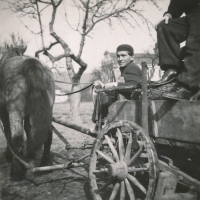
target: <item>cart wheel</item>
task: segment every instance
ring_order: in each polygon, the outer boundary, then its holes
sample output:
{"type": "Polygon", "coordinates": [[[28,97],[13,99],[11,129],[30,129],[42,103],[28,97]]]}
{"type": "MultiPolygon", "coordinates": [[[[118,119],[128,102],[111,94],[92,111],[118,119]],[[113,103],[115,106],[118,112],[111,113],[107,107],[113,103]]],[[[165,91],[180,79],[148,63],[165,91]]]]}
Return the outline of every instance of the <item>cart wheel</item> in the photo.
{"type": "Polygon", "coordinates": [[[154,145],[149,137],[141,127],[134,123],[127,121],[119,121],[108,124],[101,132],[94,143],[90,158],[89,177],[91,192],[93,200],[104,200],[108,199],[112,200],[117,199],[123,200],[127,199],[134,200],[152,200],[155,191],[156,181],[158,174],[158,160],[154,145]]]}

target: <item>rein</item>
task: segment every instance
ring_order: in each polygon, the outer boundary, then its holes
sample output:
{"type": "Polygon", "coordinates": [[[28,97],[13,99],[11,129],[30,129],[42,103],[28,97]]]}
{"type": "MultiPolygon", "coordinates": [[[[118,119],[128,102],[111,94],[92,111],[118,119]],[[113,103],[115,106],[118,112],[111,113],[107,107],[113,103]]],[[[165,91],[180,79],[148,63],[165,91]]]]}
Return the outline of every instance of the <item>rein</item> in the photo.
{"type": "MultiPolygon", "coordinates": [[[[23,160],[16,154],[15,153],[11,147],[7,140],[7,139],[6,137],[7,144],[10,149],[11,153],[13,154],[13,158],[15,158],[23,165],[28,169],[31,169],[32,167],[33,166],[23,160]]],[[[2,124],[0,121],[0,125],[3,132],[4,132],[4,129],[2,124]]]]}
{"type": "Polygon", "coordinates": [[[62,81],[55,80],[55,82],[67,84],[75,84],[73,85],[82,84],[91,84],[89,83],[74,83],[62,81]]]}
{"type": "Polygon", "coordinates": [[[76,91],[63,94],[54,94],[57,96],[62,96],[74,94],[82,91],[92,86],[94,83],[92,83],[87,86],[81,89],[76,91]]]}

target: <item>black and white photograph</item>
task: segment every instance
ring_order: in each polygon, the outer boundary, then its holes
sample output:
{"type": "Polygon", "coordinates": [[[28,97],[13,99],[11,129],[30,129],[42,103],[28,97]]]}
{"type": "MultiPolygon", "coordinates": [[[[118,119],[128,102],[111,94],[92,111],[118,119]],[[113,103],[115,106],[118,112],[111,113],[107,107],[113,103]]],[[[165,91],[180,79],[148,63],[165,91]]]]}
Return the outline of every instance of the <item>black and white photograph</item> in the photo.
{"type": "Polygon", "coordinates": [[[0,0],[0,200],[200,200],[200,0],[0,0]]]}

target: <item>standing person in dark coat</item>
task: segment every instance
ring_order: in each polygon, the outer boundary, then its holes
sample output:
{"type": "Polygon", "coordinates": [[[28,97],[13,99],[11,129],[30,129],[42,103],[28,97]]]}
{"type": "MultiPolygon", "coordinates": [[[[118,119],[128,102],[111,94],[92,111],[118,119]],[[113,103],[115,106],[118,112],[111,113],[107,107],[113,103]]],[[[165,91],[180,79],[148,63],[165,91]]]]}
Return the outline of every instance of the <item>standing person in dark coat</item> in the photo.
{"type": "MultiPolygon", "coordinates": [[[[136,85],[140,83],[142,75],[141,70],[137,65],[133,63],[134,57],[134,51],[132,47],[130,45],[126,44],[121,44],[123,45],[118,46],[116,51],[118,64],[119,64],[121,73],[121,77],[123,77],[125,82],[115,82],[107,83],[105,84],[100,81],[99,80],[95,81],[94,85],[95,87],[100,86],[103,88],[107,89],[118,86],[129,85],[134,84],[136,85]]],[[[131,92],[129,91],[123,93],[126,99],[130,99],[131,92]]],[[[96,106],[97,103],[95,99],[95,107],[92,119],[92,120],[95,124],[96,106]]],[[[90,132],[95,133],[96,133],[96,131],[97,127],[95,127],[90,129],[90,132]]]]}
{"type": "Polygon", "coordinates": [[[195,99],[199,96],[193,96],[195,92],[199,91],[200,83],[200,0],[171,0],[169,5],[168,10],[164,15],[162,20],[156,25],[158,45],[159,55],[159,62],[161,69],[165,71],[163,76],[160,81],[153,83],[156,85],[160,85],[165,84],[171,81],[175,78],[177,79],[181,87],[175,92],[164,95],[168,98],[179,99],[195,99]],[[185,41],[186,43],[184,50],[184,55],[183,58],[180,47],[180,43],[185,41]],[[181,17],[184,12],[185,16],[181,17]]]}

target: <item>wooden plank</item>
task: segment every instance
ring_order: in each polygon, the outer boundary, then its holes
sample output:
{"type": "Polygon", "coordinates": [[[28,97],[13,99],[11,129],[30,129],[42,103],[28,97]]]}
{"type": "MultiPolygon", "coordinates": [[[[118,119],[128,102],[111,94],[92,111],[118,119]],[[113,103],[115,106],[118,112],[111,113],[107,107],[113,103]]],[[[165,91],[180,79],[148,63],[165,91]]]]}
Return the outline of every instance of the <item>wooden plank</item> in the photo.
{"type": "Polygon", "coordinates": [[[115,121],[115,120],[119,121],[120,120],[128,120],[132,122],[134,122],[140,125],[140,112],[141,102],[139,101],[130,101],[126,100],[124,101],[118,101],[114,103],[110,106],[109,107],[108,121],[111,122],[115,121]]]}
{"type": "Polygon", "coordinates": [[[94,137],[96,137],[96,135],[89,132],[91,131],[87,128],[82,126],[81,126],[77,124],[75,124],[67,120],[64,120],[59,117],[55,116],[53,116],[52,121],[64,126],[75,130],[83,133],[84,134],[94,137]]]}
{"type": "Polygon", "coordinates": [[[200,145],[200,131],[199,133],[200,127],[200,101],[189,101],[185,100],[181,101],[169,100],[154,100],[156,101],[151,101],[150,110],[151,110],[151,114],[149,115],[149,119],[151,119],[151,127],[150,134],[155,137],[168,139],[177,140],[184,142],[188,142],[199,143],[200,145]]]}
{"type": "Polygon", "coordinates": [[[65,145],[69,147],[70,146],[71,146],[69,142],[65,139],[59,131],[52,125],[52,129],[54,133],[58,136],[65,145]]]}
{"type": "Polygon", "coordinates": [[[197,196],[196,194],[184,193],[173,193],[175,194],[171,194],[163,195],[162,198],[158,199],[161,200],[197,200],[197,196]]]}

